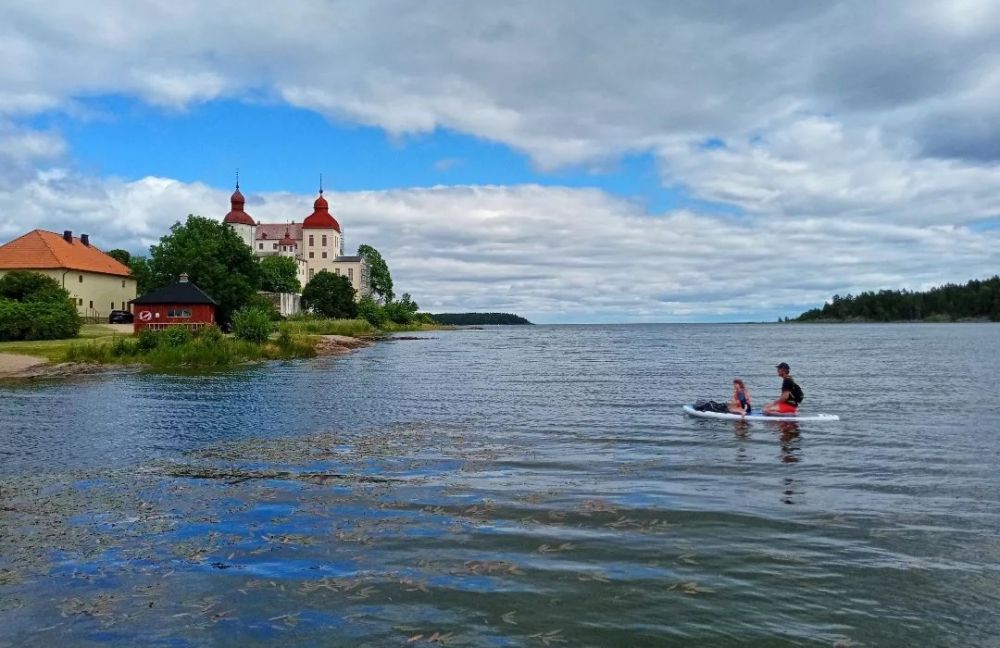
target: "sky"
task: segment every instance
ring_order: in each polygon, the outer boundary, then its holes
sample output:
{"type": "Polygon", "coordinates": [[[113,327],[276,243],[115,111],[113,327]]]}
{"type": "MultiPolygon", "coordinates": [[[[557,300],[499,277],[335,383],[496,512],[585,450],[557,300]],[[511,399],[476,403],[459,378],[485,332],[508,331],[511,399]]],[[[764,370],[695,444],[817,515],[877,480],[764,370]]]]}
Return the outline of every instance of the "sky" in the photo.
{"type": "Polygon", "coordinates": [[[510,311],[540,323],[771,321],[820,306],[833,296],[886,288],[918,290],[1000,273],[1000,3],[989,0],[830,1],[571,0],[470,2],[424,0],[243,2],[7,0],[0,13],[0,243],[36,228],[90,234],[96,246],[142,253],[189,213],[221,219],[228,210],[237,170],[249,213],[261,222],[302,221],[321,187],[343,228],[348,252],[366,242],[385,256],[397,287],[429,312],[510,311]]]}

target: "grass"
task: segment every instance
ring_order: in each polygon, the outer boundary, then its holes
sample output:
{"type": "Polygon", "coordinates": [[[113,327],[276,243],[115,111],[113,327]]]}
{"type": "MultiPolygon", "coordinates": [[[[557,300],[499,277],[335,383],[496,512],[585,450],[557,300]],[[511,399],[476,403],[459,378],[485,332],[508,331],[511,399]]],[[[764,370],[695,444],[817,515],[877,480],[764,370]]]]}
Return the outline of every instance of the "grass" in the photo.
{"type": "MultiPolygon", "coordinates": [[[[95,342],[111,342],[116,336],[115,331],[102,324],[83,324],[79,336],[75,338],[56,340],[37,340],[0,342],[0,353],[12,353],[40,357],[52,362],[58,362],[62,361],[69,347],[80,342],[80,340],[89,340],[95,342]]],[[[117,334],[118,338],[123,334],[117,334]]]]}
{"type": "Polygon", "coordinates": [[[293,334],[332,335],[340,335],[353,337],[370,336],[379,333],[369,322],[363,319],[326,319],[307,317],[295,317],[283,322],[281,327],[293,334]]]}
{"type": "Polygon", "coordinates": [[[145,344],[140,338],[124,337],[117,338],[111,342],[93,341],[69,345],[61,359],[70,362],[109,364],[143,364],[156,369],[187,368],[205,369],[230,367],[255,361],[271,359],[290,359],[316,356],[314,340],[308,336],[281,335],[276,341],[259,344],[229,337],[215,336],[197,337],[185,340],[173,340],[161,335],[153,345],[145,344]]]}

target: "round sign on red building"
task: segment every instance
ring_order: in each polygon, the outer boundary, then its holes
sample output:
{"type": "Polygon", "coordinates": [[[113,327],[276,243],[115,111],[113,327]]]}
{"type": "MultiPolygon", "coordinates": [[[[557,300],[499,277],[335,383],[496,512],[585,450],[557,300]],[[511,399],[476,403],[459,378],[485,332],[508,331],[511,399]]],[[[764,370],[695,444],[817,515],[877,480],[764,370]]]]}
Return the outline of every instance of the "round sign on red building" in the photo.
{"type": "Polygon", "coordinates": [[[145,310],[147,311],[141,311],[138,315],[140,320],[145,322],[149,322],[153,319],[153,315],[152,311],[145,310]]]}

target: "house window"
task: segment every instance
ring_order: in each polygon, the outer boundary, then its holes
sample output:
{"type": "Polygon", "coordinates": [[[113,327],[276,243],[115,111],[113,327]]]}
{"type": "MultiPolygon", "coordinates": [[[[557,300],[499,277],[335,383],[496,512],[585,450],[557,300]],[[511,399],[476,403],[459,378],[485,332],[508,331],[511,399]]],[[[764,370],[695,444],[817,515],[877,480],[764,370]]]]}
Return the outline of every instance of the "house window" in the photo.
{"type": "Polygon", "coordinates": [[[122,288],[125,288],[126,286],[126,280],[122,280],[122,288]]]}
{"type": "Polygon", "coordinates": [[[110,309],[110,310],[114,310],[115,309],[114,304],[114,302],[111,302],[110,309]]]}
{"type": "Polygon", "coordinates": [[[324,234],[321,238],[321,244],[323,247],[327,246],[327,236],[325,235],[324,234]]]}
{"type": "Polygon", "coordinates": [[[325,251],[323,251],[322,254],[322,258],[326,259],[328,255],[329,254],[325,251]]]}
{"type": "Polygon", "coordinates": [[[83,281],[83,275],[81,274],[82,275],[78,275],[78,279],[79,283],[82,283],[83,281]]]}
{"type": "Polygon", "coordinates": [[[169,309],[167,313],[168,318],[192,318],[192,311],[189,309],[175,308],[177,309],[169,309]]]}
{"type": "Polygon", "coordinates": [[[78,298],[78,305],[81,306],[82,306],[83,302],[83,300],[82,298],[78,298]]]}
{"type": "Polygon", "coordinates": [[[91,300],[89,303],[89,308],[92,309],[94,308],[94,302],[91,300]]]}
{"type": "Polygon", "coordinates": [[[354,278],[353,268],[348,268],[348,273],[349,279],[353,284],[354,278]]]}
{"type": "Polygon", "coordinates": [[[314,237],[315,236],[311,235],[309,237],[309,246],[314,246],[314,237]]]}
{"type": "Polygon", "coordinates": [[[277,243],[273,244],[273,249],[275,249],[275,251],[278,247],[277,243]]]}
{"type": "Polygon", "coordinates": [[[259,250],[263,250],[263,243],[259,243],[259,250]]]}
{"type": "Polygon", "coordinates": [[[309,253],[309,257],[310,259],[314,258],[314,252],[310,251],[309,253]]]}

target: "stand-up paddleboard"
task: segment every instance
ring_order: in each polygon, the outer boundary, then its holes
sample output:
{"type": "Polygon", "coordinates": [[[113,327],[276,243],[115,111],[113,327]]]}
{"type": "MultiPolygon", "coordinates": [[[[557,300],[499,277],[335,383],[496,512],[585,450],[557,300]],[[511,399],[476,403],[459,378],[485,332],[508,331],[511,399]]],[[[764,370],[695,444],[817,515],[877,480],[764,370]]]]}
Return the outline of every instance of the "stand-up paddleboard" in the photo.
{"type": "Polygon", "coordinates": [[[738,421],[750,421],[755,422],[759,421],[772,422],[790,421],[795,422],[823,422],[840,421],[840,416],[822,413],[809,415],[767,415],[756,413],[745,416],[739,414],[701,411],[694,409],[691,405],[686,405],[682,408],[689,415],[694,417],[738,421]]]}

